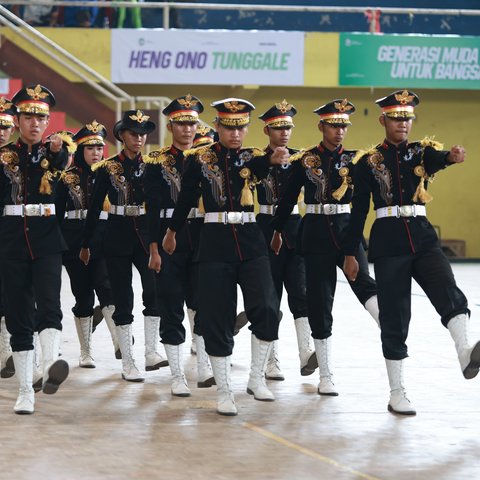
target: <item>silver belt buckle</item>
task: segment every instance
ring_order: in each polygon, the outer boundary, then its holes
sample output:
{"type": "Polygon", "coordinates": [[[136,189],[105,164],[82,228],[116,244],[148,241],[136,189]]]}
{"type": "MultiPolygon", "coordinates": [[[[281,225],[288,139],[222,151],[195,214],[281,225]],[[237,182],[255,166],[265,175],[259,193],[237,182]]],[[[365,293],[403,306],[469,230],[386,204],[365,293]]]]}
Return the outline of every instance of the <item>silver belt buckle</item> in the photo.
{"type": "Polygon", "coordinates": [[[130,206],[125,206],[125,215],[128,216],[138,216],[139,214],[139,207],[134,205],[128,205],[130,206]]]}
{"type": "Polygon", "coordinates": [[[27,216],[39,216],[40,214],[40,206],[38,205],[31,204],[29,205],[25,205],[24,210],[24,215],[27,216]]]}
{"type": "Polygon", "coordinates": [[[399,207],[400,216],[405,217],[410,217],[415,216],[415,211],[414,206],[410,205],[403,205],[399,207]]]}
{"type": "Polygon", "coordinates": [[[232,224],[238,224],[242,223],[242,213],[240,212],[227,212],[227,223],[232,224]]]}
{"type": "Polygon", "coordinates": [[[334,214],[336,210],[336,206],[333,204],[326,204],[328,205],[323,205],[323,211],[325,215],[330,215],[334,214]]]}

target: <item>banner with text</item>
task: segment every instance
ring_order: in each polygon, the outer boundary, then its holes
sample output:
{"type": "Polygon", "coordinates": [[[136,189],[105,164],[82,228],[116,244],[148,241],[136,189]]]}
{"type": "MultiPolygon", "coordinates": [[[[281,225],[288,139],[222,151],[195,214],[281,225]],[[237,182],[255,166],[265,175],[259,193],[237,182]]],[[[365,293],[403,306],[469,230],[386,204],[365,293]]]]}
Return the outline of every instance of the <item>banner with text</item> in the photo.
{"type": "Polygon", "coordinates": [[[111,78],[113,82],[124,83],[176,84],[253,85],[303,85],[304,59],[304,32],[276,32],[181,30],[150,30],[112,29],[111,78]]]}
{"type": "Polygon", "coordinates": [[[355,34],[341,33],[340,40],[339,85],[391,87],[405,88],[409,87],[463,89],[480,89],[480,65],[479,61],[480,37],[434,36],[412,35],[389,35],[355,34]]]}

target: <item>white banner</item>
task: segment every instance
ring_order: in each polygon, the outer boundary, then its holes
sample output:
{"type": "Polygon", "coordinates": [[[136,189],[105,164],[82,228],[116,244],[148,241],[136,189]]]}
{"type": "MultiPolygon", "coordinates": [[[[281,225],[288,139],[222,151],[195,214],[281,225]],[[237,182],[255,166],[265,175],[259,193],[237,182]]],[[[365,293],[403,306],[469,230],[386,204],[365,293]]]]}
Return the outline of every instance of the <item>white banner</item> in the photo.
{"type": "Polygon", "coordinates": [[[163,30],[111,29],[112,38],[111,79],[117,83],[181,84],[242,85],[283,85],[288,86],[303,85],[304,59],[304,32],[176,30],[163,30]]]}

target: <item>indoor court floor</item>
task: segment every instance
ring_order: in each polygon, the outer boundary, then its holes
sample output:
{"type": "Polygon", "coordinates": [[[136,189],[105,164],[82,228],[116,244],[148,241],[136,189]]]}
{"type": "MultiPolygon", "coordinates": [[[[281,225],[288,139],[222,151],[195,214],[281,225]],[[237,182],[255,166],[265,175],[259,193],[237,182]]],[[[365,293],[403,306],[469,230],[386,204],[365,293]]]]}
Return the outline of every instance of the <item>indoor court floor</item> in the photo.
{"type": "MultiPolygon", "coordinates": [[[[192,393],[188,398],[171,397],[169,367],[147,373],[146,383],[129,383],[122,380],[120,361],[115,359],[105,322],[99,324],[93,340],[96,369],[78,368],[78,343],[71,311],[73,300],[66,275],[63,284],[64,333],[62,343],[63,358],[71,364],[70,376],[55,395],[36,394],[35,415],[20,416],[12,413],[18,386],[14,378],[0,380],[0,480],[125,480],[130,479],[207,480],[287,480],[360,479],[455,480],[480,478],[480,376],[467,382],[461,374],[452,340],[420,288],[414,284],[406,380],[409,397],[417,409],[416,417],[395,416],[387,411],[388,384],[377,327],[355,298],[340,271],[334,310],[333,356],[334,360],[334,380],[340,394],[337,398],[317,395],[318,372],[306,378],[300,375],[294,324],[284,295],[282,306],[284,314],[280,329],[280,359],[286,381],[269,383],[276,397],[273,403],[256,401],[245,392],[250,362],[250,332],[245,328],[237,335],[232,370],[233,387],[239,414],[235,417],[222,417],[215,413],[216,388],[196,389],[196,358],[189,353],[190,334],[184,352],[185,369],[192,393]]],[[[457,282],[469,299],[472,315],[472,333],[480,338],[480,264],[453,264],[457,282]]],[[[138,364],[143,367],[143,319],[141,313],[139,278],[135,275],[136,302],[135,351],[138,364]]]]}

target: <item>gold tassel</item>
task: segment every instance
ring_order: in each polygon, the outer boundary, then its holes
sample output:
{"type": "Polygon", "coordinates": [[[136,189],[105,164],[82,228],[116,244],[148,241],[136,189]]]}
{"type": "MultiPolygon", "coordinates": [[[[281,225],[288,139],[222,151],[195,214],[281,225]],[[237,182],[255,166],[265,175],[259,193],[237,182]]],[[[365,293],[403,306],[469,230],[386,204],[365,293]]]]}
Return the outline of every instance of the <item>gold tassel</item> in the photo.
{"type": "Polygon", "coordinates": [[[239,174],[244,180],[244,187],[242,188],[240,204],[243,206],[254,206],[254,201],[252,191],[250,188],[250,178],[251,172],[249,168],[243,167],[239,174]]]}
{"type": "Polygon", "coordinates": [[[332,193],[332,197],[338,201],[340,201],[343,196],[344,196],[348,189],[348,181],[347,176],[343,176],[342,183],[339,188],[332,193]]]}
{"type": "Polygon", "coordinates": [[[250,186],[249,180],[245,177],[244,186],[242,189],[240,205],[244,206],[253,206],[254,204],[253,195],[250,186]]]}
{"type": "Polygon", "coordinates": [[[205,209],[204,205],[203,198],[201,195],[198,202],[198,209],[199,213],[205,213],[205,209]]]}
{"type": "Polygon", "coordinates": [[[50,195],[52,192],[50,181],[52,179],[52,175],[50,171],[45,171],[41,179],[39,191],[40,194],[43,194],[50,195]]]}
{"type": "Polygon", "coordinates": [[[419,183],[416,190],[414,195],[413,195],[412,199],[415,203],[419,201],[425,204],[428,203],[433,200],[433,198],[426,190],[424,184],[425,180],[422,175],[419,181],[419,183]]]}

